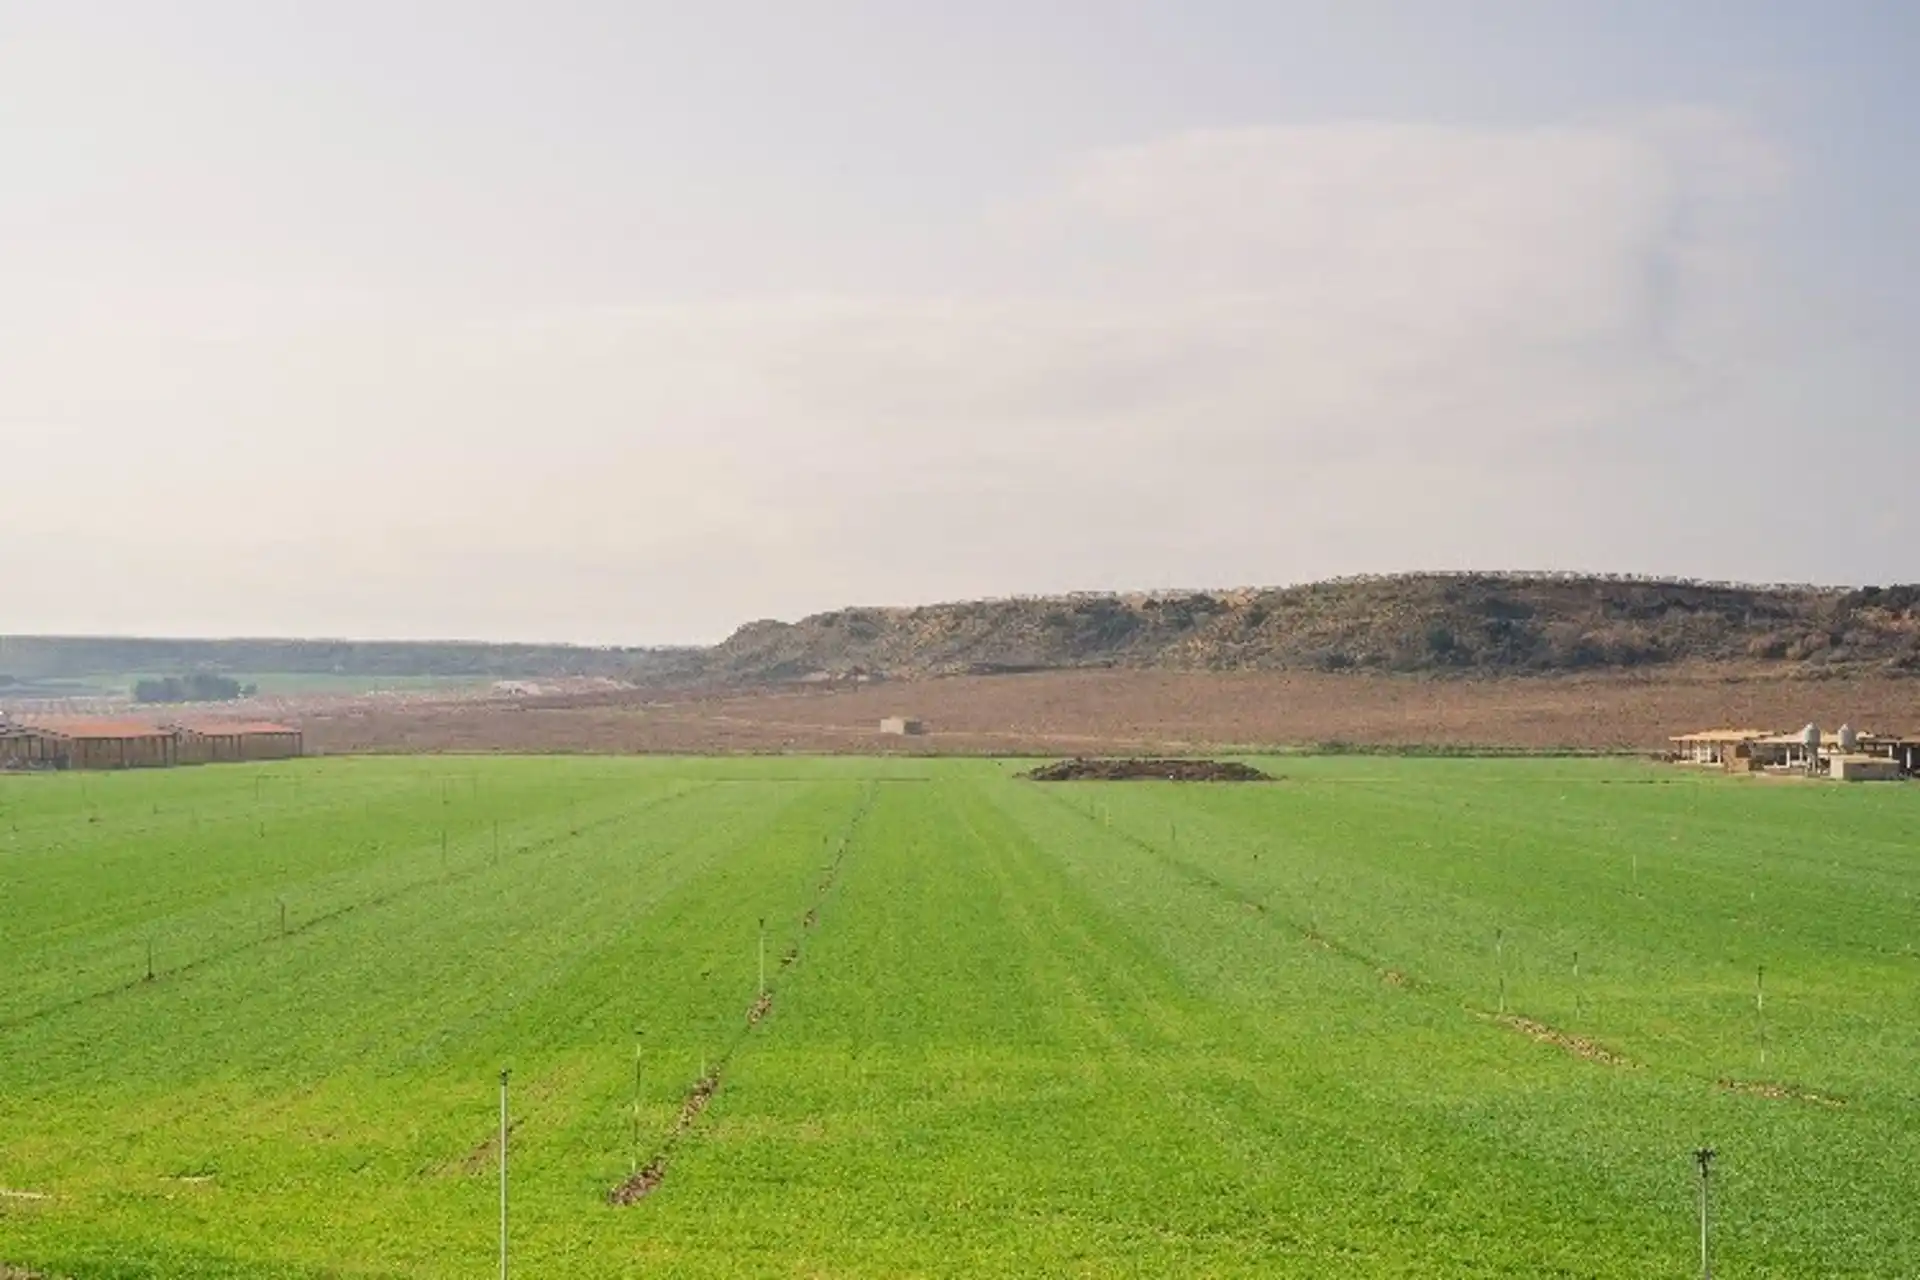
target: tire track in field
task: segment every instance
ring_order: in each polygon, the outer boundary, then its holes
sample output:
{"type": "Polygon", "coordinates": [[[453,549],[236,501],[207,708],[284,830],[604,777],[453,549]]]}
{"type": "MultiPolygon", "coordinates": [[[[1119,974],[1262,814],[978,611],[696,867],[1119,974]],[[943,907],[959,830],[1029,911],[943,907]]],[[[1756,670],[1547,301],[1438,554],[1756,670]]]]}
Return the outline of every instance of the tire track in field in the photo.
{"type": "Polygon", "coordinates": [[[1186,880],[1244,908],[1269,924],[1295,934],[1309,944],[1370,968],[1387,985],[1412,992],[1439,991],[1438,987],[1403,970],[1387,966],[1385,962],[1336,937],[1323,933],[1314,922],[1303,922],[1283,912],[1271,911],[1265,898],[1252,895],[1196,863],[1131,832],[1102,824],[1093,814],[1052,793],[1040,793],[1110,835],[1137,848],[1176,871],[1186,880]]]}
{"type": "MultiPolygon", "coordinates": [[[[296,937],[361,912],[374,910],[427,888],[452,886],[470,880],[506,862],[507,854],[504,850],[499,863],[489,859],[461,870],[425,877],[302,919],[299,924],[222,948],[108,988],[103,988],[0,1021],[0,1031],[10,1031],[87,1006],[157,985],[161,980],[188,975],[222,961],[296,937]]],[[[574,839],[710,789],[713,783],[704,783],[658,797],[645,804],[517,846],[511,852],[515,857],[543,852],[574,839]]]]}
{"type": "MultiPolygon", "coordinates": [[[[727,1072],[755,1029],[772,1014],[780,982],[771,980],[746,1011],[745,1025],[711,1062],[705,1075],[694,1082],[683,1096],[680,1109],[649,1160],[606,1193],[606,1202],[613,1207],[629,1207],[646,1198],[664,1182],[671,1161],[721,1088],[727,1072]]],[[[878,787],[888,780],[871,779],[852,817],[837,837],[825,836],[822,843],[833,851],[807,908],[799,918],[798,931],[777,964],[776,976],[788,973],[801,963],[804,937],[818,926],[821,910],[837,886],[849,850],[876,797],[878,787]]]]}
{"type": "MultiPolygon", "coordinates": [[[[1453,993],[1444,984],[1413,977],[1353,946],[1280,913],[1270,913],[1265,903],[1193,862],[1131,832],[1106,826],[1092,813],[1051,792],[1042,792],[1047,798],[1170,867],[1192,883],[1243,906],[1263,919],[1296,933],[1308,943],[1371,969],[1385,984],[1418,997],[1439,998],[1453,993]]],[[[1615,1070],[1638,1071],[1645,1069],[1642,1063],[1587,1036],[1580,1035],[1510,1010],[1495,1011],[1479,1007],[1462,998],[1462,1007],[1471,1016],[1590,1063],[1615,1070]]],[[[1721,1077],[1682,1068],[1669,1073],[1728,1093],[1840,1110],[1848,1104],[1844,1097],[1793,1084],[1721,1077]]]]}
{"type": "MultiPolygon", "coordinates": [[[[1408,973],[1355,946],[1321,931],[1314,922],[1304,923],[1282,912],[1270,912],[1265,901],[1218,877],[1200,865],[1131,832],[1104,826],[1093,814],[1050,792],[1046,797],[1168,866],[1188,881],[1245,908],[1269,924],[1295,934],[1306,943],[1367,968],[1387,986],[1416,997],[1436,998],[1450,994],[1446,986],[1408,973]]],[[[1596,1042],[1506,1010],[1496,1013],[1468,1006],[1468,1012],[1541,1043],[1550,1044],[1584,1060],[1615,1068],[1639,1069],[1633,1060],[1596,1042]]]]}

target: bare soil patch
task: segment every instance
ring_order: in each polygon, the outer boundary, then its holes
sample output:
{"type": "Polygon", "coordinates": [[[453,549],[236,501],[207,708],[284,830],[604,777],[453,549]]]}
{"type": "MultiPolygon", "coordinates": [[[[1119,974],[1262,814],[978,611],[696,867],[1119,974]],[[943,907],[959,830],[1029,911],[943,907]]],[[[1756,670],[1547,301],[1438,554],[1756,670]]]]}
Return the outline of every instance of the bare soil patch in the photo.
{"type": "Polygon", "coordinates": [[[1272,781],[1271,776],[1254,767],[1238,762],[1195,759],[1170,759],[1138,758],[1096,759],[1078,757],[1031,770],[1022,777],[1039,782],[1145,780],[1179,782],[1247,782],[1272,781]]]}
{"type": "Polygon", "coordinates": [[[616,1207],[630,1206],[653,1192],[665,1179],[665,1156],[659,1156],[609,1192],[608,1203],[616,1207]]]}
{"type": "Polygon", "coordinates": [[[718,1072],[712,1072],[698,1080],[686,1096],[676,1122],[677,1131],[685,1131],[704,1112],[719,1088],[718,1072]]]}
{"type": "Polygon", "coordinates": [[[1535,1020],[1512,1014],[1494,1015],[1491,1019],[1540,1043],[1550,1044],[1576,1056],[1607,1066],[1629,1070],[1638,1069],[1637,1063],[1591,1040],[1568,1033],[1535,1020]]]}
{"type": "Polygon", "coordinates": [[[1273,746],[1403,747],[1656,751],[1675,733],[1722,725],[1851,724],[1897,732],[1920,731],[1920,679],[1873,676],[1819,679],[1723,664],[1652,672],[1486,679],[1292,672],[1073,671],[941,678],[822,690],[788,687],[713,694],[673,694],[633,690],[571,699],[332,702],[289,717],[305,729],[310,750],[321,752],[891,753],[1000,755],[1183,754],[1273,746]],[[880,718],[904,712],[925,720],[929,732],[909,740],[880,734],[880,718]]]}
{"type": "MultiPolygon", "coordinates": [[[[471,1149],[461,1162],[461,1172],[468,1176],[476,1176],[496,1167],[499,1149],[499,1138],[497,1133],[480,1141],[471,1149]]],[[[513,1134],[518,1130],[520,1123],[519,1119],[510,1119],[508,1126],[509,1143],[513,1134]]]]}
{"type": "Polygon", "coordinates": [[[1725,1078],[1716,1082],[1723,1091],[1783,1101],[1796,1101],[1833,1109],[1844,1108],[1845,1100],[1787,1084],[1764,1082],[1741,1081],[1725,1078]]]}
{"type": "Polygon", "coordinates": [[[617,1207],[630,1206],[649,1195],[663,1183],[673,1149],[706,1109],[719,1088],[719,1073],[717,1068],[695,1082],[683,1099],[682,1106],[671,1131],[657,1154],[649,1162],[608,1192],[608,1204],[617,1207]]]}

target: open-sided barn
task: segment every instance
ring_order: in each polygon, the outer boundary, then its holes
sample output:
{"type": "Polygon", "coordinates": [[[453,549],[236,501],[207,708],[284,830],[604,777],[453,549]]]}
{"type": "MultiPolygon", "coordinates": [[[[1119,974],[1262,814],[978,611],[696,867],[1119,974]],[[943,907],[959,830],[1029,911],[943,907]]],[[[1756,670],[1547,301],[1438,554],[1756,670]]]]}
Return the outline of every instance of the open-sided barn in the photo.
{"type": "Polygon", "coordinates": [[[140,721],[103,719],[66,719],[58,720],[37,720],[23,727],[43,739],[42,764],[59,769],[119,769],[170,766],[179,763],[179,736],[176,731],[140,721]]]}
{"type": "Polygon", "coordinates": [[[1670,739],[1676,759],[1686,763],[1722,767],[1737,756],[1745,759],[1753,744],[1776,737],[1771,731],[1762,729],[1714,729],[1674,736],[1670,739]]]}
{"type": "Polygon", "coordinates": [[[1857,731],[1850,725],[1842,725],[1835,735],[1824,735],[1814,724],[1792,733],[1773,733],[1749,729],[1718,729],[1672,736],[1672,759],[1685,763],[1715,766],[1737,773],[1799,773],[1848,780],[1891,779],[1920,776],[1920,744],[1915,735],[1857,731]]]}
{"type": "Polygon", "coordinates": [[[48,753],[49,741],[44,733],[31,727],[7,722],[0,722],[0,769],[28,769],[52,767],[48,753]]]}
{"type": "Polygon", "coordinates": [[[287,725],[265,721],[228,722],[196,720],[174,726],[180,734],[180,763],[214,763],[287,759],[302,756],[304,746],[302,730],[287,725]]]}

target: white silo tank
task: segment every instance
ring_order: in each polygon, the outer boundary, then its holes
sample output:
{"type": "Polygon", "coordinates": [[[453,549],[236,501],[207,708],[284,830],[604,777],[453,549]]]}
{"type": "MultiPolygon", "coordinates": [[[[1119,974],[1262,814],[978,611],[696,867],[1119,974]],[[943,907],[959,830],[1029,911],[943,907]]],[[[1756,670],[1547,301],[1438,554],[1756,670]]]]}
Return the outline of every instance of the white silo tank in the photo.
{"type": "Polygon", "coordinates": [[[1837,732],[1837,742],[1840,750],[1844,753],[1850,754],[1855,751],[1858,745],[1858,735],[1850,724],[1843,724],[1837,732]]]}

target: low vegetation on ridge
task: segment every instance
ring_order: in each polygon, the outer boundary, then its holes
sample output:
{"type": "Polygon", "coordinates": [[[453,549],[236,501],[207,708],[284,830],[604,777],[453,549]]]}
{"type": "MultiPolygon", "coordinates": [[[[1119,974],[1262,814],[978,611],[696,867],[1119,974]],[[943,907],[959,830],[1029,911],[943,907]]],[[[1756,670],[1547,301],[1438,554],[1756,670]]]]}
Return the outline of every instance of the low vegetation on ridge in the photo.
{"type": "Polygon", "coordinates": [[[901,677],[1099,667],[1223,670],[1349,670],[1495,675],[1638,669],[1685,662],[1772,664],[1818,671],[1920,674],[1920,587],[1862,588],[1781,587],[1569,575],[1437,574],[1343,580],[1287,588],[1124,595],[1095,594],[941,604],[914,608],[852,608],[817,615],[793,624],[766,621],[750,624],[700,658],[703,675],[741,682],[858,676],[901,677]]]}

